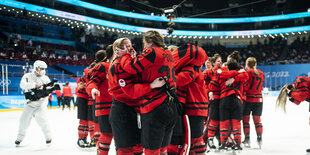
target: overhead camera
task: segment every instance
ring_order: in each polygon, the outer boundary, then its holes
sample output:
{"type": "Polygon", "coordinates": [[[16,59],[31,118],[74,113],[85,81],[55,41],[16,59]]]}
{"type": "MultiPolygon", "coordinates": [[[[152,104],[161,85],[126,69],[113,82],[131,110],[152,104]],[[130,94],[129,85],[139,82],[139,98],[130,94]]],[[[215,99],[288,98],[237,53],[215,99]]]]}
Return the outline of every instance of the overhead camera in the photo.
{"type": "Polygon", "coordinates": [[[164,10],[164,12],[165,14],[174,13],[174,9],[168,9],[164,10]]]}
{"type": "Polygon", "coordinates": [[[169,35],[173,33],[174,29],[172,27],[168,27],[167,30],[167,32],[169,35]]]}
{"type": "Polygon", "coordinates": [[[174,13],[175,10],[173,9],[168,9],[164,10],[164,12],[165,16],[168,18],[167,29],[166,27],[167,31],[167,32],[169,35],[173,33],[175,24],[172,20],[173,19],[176,17],[174,13]]]}

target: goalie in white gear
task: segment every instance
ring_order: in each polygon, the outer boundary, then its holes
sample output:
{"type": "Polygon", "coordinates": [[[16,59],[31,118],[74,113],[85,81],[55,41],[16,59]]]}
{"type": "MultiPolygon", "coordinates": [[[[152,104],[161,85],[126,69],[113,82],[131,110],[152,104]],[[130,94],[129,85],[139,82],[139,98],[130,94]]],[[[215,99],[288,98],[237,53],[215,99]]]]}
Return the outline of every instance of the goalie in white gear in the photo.
{"type": "MultiPolygon", "coordinates": [[[[49,124],[47,120],[46,109],[47,111],[48,95],[47,97],[43,97],[38,100],[35,101],[31,101],[27,98],[24,107],[24,109],[20,118],[19,124],[19,128],[18,132],[17,139],[15,142],[16,145],[19,145],[25,137],[26,131],[31,121],[32,117],[34,117],[36,121],[41,128],[44,134],[46,141],[47,144],[51,143],[51,133],[49,124]]],[[[39,89],[43,87],[41,86],[50,82],[50,81],[49,77],[45,75],[45,69],[47,68],[47,64],[44,61],[38,60],[34,63],[33,67],[33,71],[24,75],[20,83],[20,87],[22,88],[24,93],[30,92],[32,88],[37,88],[39,89]]]]}

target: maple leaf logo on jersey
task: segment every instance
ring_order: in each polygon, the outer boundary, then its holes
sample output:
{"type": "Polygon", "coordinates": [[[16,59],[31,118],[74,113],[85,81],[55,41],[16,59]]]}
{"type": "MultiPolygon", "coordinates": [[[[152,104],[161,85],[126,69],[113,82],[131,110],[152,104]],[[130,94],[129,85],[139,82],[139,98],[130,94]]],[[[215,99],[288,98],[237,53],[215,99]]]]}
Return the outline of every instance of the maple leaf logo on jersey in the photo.
{"type": "Polygon", "coordinates": [[[126,86],[126,83],[124,79],[119,79],[118,81],[120,86],[122,87],[126,86]]]}
{"type": "Polygon", "coordinates": [[[223,72],[221,71],[223,70],[219,69],[218,68],[217,73],[221,74],[223,72]]]}

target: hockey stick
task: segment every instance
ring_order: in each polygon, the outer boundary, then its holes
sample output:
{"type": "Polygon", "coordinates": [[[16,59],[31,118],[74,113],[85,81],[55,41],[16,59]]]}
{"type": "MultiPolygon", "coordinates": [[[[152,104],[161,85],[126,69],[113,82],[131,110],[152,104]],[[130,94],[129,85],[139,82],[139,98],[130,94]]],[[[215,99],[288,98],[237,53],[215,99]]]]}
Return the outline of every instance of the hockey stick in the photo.
{"type": "Polygon", "coordinates": [[[188,115],[183,115],[184,128],[185,128],[184,132],[185,140],[184,138],[184,142],[181,152],[180,150],[180,155],[189,155],[191,143],[191,134],[190,123],[188,117],[188,115]]]}

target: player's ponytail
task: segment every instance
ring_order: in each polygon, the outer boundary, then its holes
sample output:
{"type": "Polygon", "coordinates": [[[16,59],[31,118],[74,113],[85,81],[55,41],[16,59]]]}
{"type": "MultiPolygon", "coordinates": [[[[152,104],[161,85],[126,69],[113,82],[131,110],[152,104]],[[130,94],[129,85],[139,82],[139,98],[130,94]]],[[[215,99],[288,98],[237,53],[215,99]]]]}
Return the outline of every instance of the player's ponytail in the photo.
{"type": "Polygon", "coordinates": [[[149,31],[147,31],[143,36],[144,40],[148,43],[149,43],[153,42],[156,46],[160,47],[166,50],[168,50],[168,47],[165,45],[163,36],[162,35],[162,34],[157,31],[151,30],[149,31]]]}
{"type": "Polygon", "coordinates": [[[101,62],[102,62],[106,61],[107,57],[106,51],[104,50],[100,50],[96,52],[95,57],[95,61],[93,61],[97,64],[101,62]]]}
{"type": "Polygon", "coordinates": [[[107,46],[106,51],[106,55],[107,61],[111,62],[114,58],[115,54],[114,56],[113,45],[111,44],[107,46]]]}
{"type": "Polygon", "coordinates": [[[228,58],[230,58],[234,59],[239,63],[242,57],[241,56],[239,52],[237,51],[232,51],[234,52],[229,55],[228,54],[228,58]]]}
{"type": "Polygon", "coordinates": [[[281,108],[286,114],[286,106],[288,94],[287,93],[287,89],[289,85],[290,84],[285,84],[287,85],[284,85],[281,89],[276,101],[276,108],[281,108]]]}
{"type": "Polygon", "coordinates": [[[259,73],[256,68],[257,64],[256,58],[252,57],[248,57],[250,58],[247,58],[246,62],[246,66],[250,69],[254,69],[254,71],[255,75],[259,75],[259,73]]]}

